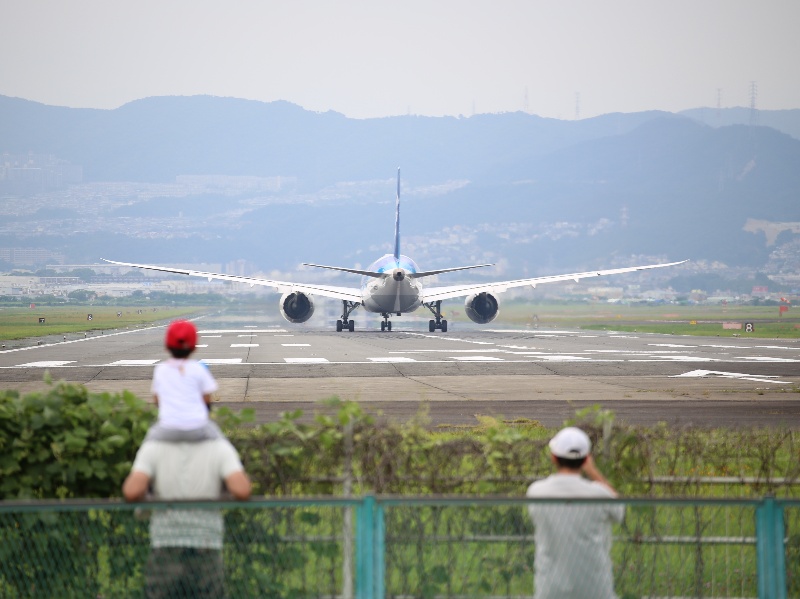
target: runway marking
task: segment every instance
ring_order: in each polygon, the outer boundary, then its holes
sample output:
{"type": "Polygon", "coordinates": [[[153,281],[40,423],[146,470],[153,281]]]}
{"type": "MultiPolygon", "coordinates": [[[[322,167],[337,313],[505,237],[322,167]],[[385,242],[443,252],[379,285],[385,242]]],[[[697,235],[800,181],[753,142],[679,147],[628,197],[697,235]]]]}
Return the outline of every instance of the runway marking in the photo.
{"type": "Polygon", "coordinates": [[[794,347],[778,346],[760,345],[758,346],[754,346],[754,348],[774,349],[793,350],[800,350],[800,347],[794,347]]]}
{"type": "Polygon", "coordinates": [[[201,335],[202,338],[220,338],[223,336],[221,335],[201,335]]]}
{"type": "Polygon", "coordinates": [[[216,364],[242,364],[242,358],[211,358],[209,359],[202,359],[198,361],[211,365],[216,364]]]}
{"type": "Polygon", "coordinates": [[[133,333],[163,328],[166,325],[157,325],[159,326],[146,327],[137,329],[121,331],[106,334],[102,332],[91,337],[87,337],[65,341],[61,341],[39,345],[2,350],[0,350],[0,354],[32,350],[58,346],[68,344],[93,341],[113,336],[133,333]]]}
{"type": "Polygon", "coordinates": [[[329,360],[322,358],[284,358],[285,362],[290,364],[311,363],[329,363],[329,360]]]}
{"type": "Polygon", "coordinates": [[[292,337],[295,335],[291,334],[276,334],[273,336],[278,337],[292,337]]]}
{"type": "Polygon", "coordinates": [[[151,365],[155,364],[161,360],[158,359],[122,359],[124,360],[119,360],[112,363],[106,364],[106,366],[124,366],[151,365]]]}
{"type": "Polygon", "coordinates": [[[249,338],[256,337],[257,337],[257,335],[250,333],[252,334],[240,334],[236,336],[240,338],[245,337],[249,338]]]}
{"type": "Polygon", "coordinates": [[[207,348],[208,346],[208,344],[199,344],[194,347],[198,348],[207,348]]]}
{"type": "Polygon", "coordinates": [[[744,356],[740,359],[754,361],[768,362],[772,362],[783,363],[781,362],[793,363],[800,362],[800,360],[788,358],[777,358],[758,356],[744,356]]]}
{"type": "Polygon", "coordinates": [[[524,346],[510,345],[500,345],[497,347],[504,348],[512,349],[533,350],[537,350],[541,348],[524,346]]]}
{"type": "Polygon", "coordinates": [[[493,357],[485,356],[456,356],[450,358],[452,359],[462,361],[503,361],[502,358],[493,357]]]}
{"type": "Polygon", "coordinates": [[[411,332],[406,332],[407,335],[417,336],[434,339],[445,341],[452,341],[468,343],[476,344],[481,345],[494,345],[494,342],[489,342],[469,340],[455,337],[447,337],[439,335],[417,333],[411,332]]]}
{"type": "Polygon", "coordinates": [[[255,347],[259,347],[259,344],[253,344],[239,343],[235,343],[230,345],[231,348],[236,348],[255,347]]]}
{"type": "Polygon", "coordinates": [[[304,343],[282,343],[281,345],[284,347],[310,347],[311,345],[312,344],[304,343]]]}
{"type": "Polygon", "coordinates": [[[775,380],[775,378],[771,375],[757,376],[745,374],[720,371],[699,370],[695,370],[679,375],[672,375],[668,378],[697,377],[701,377],[712,376],[724,378],[731,378],[759,382],[785,384],[790,384],[792,382],[775,380]]]}
{"type": "Polygon", "coordinates": [[[548,355],[536,356],[548,361],[592,361],[592,358],[576,356],[572,355],[559,355],[548,355]]]}
{"type": "Polygon", "coordinates": [[[372,362],[391,363],[401,363],[416,362],[418,361],[412,358],[397,356],[399,357],[386,357],[368,358],[366,359],[372,362]]]}
{"type": "Polygon", "coordinates": [[[285,333],[289,331],[283,329],[279,329],[256,329],[252,330],[234,329],[209,329],[198,331],[198,334],[202,335],[207,334],[234,334],[239,333],[243,334],[258,333],[285,333]]]}
{"type": "Polygon", "coordinates": [[[651,359],[642,358],[638,359],[630,359],[629,362],[666,362],[670,361],[681,362],[719,362],[724,360],[712,358],[699,357],[683,355],[668,355],[658,356],[654,355],[651,359]]]}
{"type": "Polygon", "coordinates": [[[649,346],[660,347],[686,348],[695,348],[698,346],[694,345],[673,344],[669,343],[650,343],[649,346]]]}
{"type": "Polygon", "coordinates": [[[75,363],[75,361],[39,361],[37,362],[31,362],[19,365],[19,367],[53,367],[66,366],[64,365],[75,363]]]}

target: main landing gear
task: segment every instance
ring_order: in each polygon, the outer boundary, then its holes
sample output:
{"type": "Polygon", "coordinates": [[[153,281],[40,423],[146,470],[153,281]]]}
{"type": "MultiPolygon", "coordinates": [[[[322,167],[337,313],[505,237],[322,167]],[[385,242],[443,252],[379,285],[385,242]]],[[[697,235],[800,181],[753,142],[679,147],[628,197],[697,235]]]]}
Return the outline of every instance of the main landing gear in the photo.
{"type": "Polygon", "coordinates": [[[390,320],[389,319],[390,315],[391,314],[383,312],[381,316],[385,319],[384,320],[381,324],[381,331],[387,331],[391,332],[392,328],[392,324],[390,320]]]}
{"type": "Polygon", "coordinates": [[[336,331],[341,332],[346,329],[350,332],[354,332],[354,321],[349,319],[349,316],[361,303],[343,300],[343,311],[342,318],[336,321],[336,331]]]}
{"type": "Polygon", "coordinates": [[[429,321],[429,332],[435,332],[438,328],[443,332],[447,332],[447,320],[442,318],[441,311],[441,299],[434,302],[424,304],[433,314],[435,318],[429,321]]]}

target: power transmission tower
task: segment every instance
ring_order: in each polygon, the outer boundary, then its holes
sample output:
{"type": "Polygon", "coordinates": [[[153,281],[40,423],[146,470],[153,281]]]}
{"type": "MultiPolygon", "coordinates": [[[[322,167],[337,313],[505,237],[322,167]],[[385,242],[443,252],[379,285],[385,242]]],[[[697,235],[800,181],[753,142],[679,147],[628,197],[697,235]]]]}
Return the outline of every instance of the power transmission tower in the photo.
{"type": "Polygon", "coordinates": [[[750,84],[750,126],[754,126],[757,125],[758,119],[758,113],[756,105],[758,91],[757,84],[754,80],[750,84]]]}

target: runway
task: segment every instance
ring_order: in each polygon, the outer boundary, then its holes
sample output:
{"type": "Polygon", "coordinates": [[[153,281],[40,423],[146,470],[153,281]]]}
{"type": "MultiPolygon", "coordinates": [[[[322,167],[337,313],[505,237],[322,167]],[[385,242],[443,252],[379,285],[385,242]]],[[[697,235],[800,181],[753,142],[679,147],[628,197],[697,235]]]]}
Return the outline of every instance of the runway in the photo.
{"type": "MultiPolygon", "coordinates": [[[[800,426],[800,343],[795,340],[773,340],[724,337],[709,338],[546,329],[516,329],[490,325],[479,327],[456,322],[448,333],[428,333],[424,323],[396,321],[394,331],[365,330],[339,333],[259,318],[232,321],[223,316],[196,320],[201,335],[195,357],[206,362],[221,386],[216,398],[221,405],[255,407],[258,421],[274,420],[279,412],[301,408],[309,415],[320,408],[320,401],[333,396],[356,401],[386,418],[405,422],[424,407],[432,426],[476,424],[476,414],[535,419],[549,426],[557,426],[582,406],[598,404],[616,411],[618,420],[650,424],[660,421],[678,425],[800,426]]],[[[45,369],[54,379],[80,383],[95,391],[128,390],[147,398],[153,365],[167,355],[163,348],[163,325],[88,336],[74,336],[37,346],[33,340],[0,351],[0,387],[24,392],[42,389],[45,369]]]]}

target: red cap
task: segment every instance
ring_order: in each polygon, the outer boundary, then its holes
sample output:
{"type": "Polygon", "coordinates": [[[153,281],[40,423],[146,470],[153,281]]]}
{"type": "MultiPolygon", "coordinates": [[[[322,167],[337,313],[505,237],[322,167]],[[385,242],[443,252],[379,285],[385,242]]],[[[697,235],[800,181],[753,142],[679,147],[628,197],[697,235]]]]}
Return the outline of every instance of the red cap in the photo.
{"type": "Polygon", "coordinates": [[[172,349],[194,349],[197,341],[197,331],[195,327],[191,322],[183,320],[179,320],[171,323],[167,329],[166,338],[166,347],[172,349]]]}

